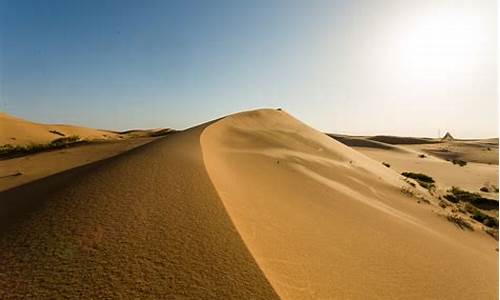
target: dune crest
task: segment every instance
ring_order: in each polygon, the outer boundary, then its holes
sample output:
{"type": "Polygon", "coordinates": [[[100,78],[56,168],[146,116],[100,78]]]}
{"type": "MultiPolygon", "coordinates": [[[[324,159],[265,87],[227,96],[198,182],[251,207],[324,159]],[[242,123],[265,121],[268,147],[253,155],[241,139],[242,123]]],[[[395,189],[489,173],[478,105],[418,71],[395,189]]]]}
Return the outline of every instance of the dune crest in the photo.
{"type": "Polygon", "coordinates": [[[381,298],[421,299],[426,298],[453,299],[496,298],[498,293],[498,259],[495,241],[484,234],[459,230],[442,218],[401,194],[400,189],[403,184],[398,174],[352,149],[309,127],[282,111],[272,110],[258,110],[228,116],[208,126],[201,135],[202,152],[209,176],[245,243],[277,293],[284,299],[348,298],[352,299],[381,298]]]}

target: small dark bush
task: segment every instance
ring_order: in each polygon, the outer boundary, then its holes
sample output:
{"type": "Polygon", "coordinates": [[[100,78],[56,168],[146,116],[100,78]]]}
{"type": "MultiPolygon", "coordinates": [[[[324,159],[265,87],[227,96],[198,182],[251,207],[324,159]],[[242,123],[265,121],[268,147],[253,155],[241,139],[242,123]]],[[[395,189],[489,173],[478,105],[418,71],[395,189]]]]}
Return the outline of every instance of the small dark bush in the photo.
{"type": "Polygon", "coordinates": [[[408,178],[411,178],[420,181],[429,183],[433,183],[435,182],[433,178],[424,174],[420,173],[407,172],[403,172],[402,175],[408,178]]]}
{"type": "Polygon", "coordinates": [[[56,130],[50,130],[49,132],[53,134],[60,135],[58,136],[63,136],[63,137],[66,135],[56,130]]]}
{"type": "Polygon", "coordinates": [[[473,231],[473,228],[471,224],[460,216],[458,215],[453,214],[449,214],[447,217],[448,221],[455,223],[460,229],[467,229],[473,231]]]}
{"type": "Polygon", "coordinates": [[[454,164],[458,164],[460,166],[464,166],[468,163],[466,161],[457,159],[453,159],[452,162],[454,164]]]}
{"type": "Polygon", "coordinates": [[[435,182],[433,178],[424,174],[419,173],[407,172],[403,172],[402,175],[408,178],[411,178],[415,180],[419,183],[419,185],[425,188],[430,190],[434,188],[435,187],[434,182],[435,182]]]}
{"type": "Polygon", "coordinates": [[[392,167],[391,166],[390,164],[386,162],[382,162],[382,164],[388,168],[392,167]]]}
{"type": "Polygon", "coordinates": [[[482,187],[481,186],[480,191],[485,192],[489,192],[489,189],[486,187],[482,187]]]}
{"type": "Polygon", "coordinates": [[[80,142],[80,138],[77,136],[72,136],[66,137],[56,139],[51,142],[47,144],[32,144],[21,146],[13,146],[9,144],[4,145],[0,147],[0,157],[13,157],[23,155],[30,154],[52,149],[56,149],[68,146],[75,143],[80,142]]]}
{"type": "MultiPolygon", "coordinates": [[[[498,229],[485,228],[484,231],[491,236],[496,240],[498,241],[499,239],[499,233],[498,229]]],[[[498,251],[498,248],[495,249],[498,251]]]]}
{"type": "Polygon", "coordinates": [[[59,146],[77,142],[80,140],[80,137],[75,135],[67,137],[64,137],[52,140],[50,143],[50,145],[57,146],[59,146]]]}
{"type": "Polygon", "coordinates": [[[410,188],[404,187],[401,188],[401,193],[406,196],[409,197],[413,197],[414,195],[414,193],[410,188]]]}
{"type": "Polygon", "coordinates": [[[421,154],[417,157],[421,158],[425,158],[426,156],[427,155],[421,154]]]}
{"type": "Polygon", "coordinates": [[[461,189],[457,187],[453,187],[447,191],[451,193],[444,196],[446,200],[455,203],[460,202],[458,201],[469,203],[476,207],[483,209],[494,209],[498,210],[498,201],[496,200],[485,198],[480,195],[481,194],[476,193],[472,193],[461,189]]]}
{"type": "Polygon", "coordinates": [[[439,202],[439,206],[443,208],[445,208],[449,206],[445,201],[441,200],[439,202]]]}
{"type": "Polygon", "coordinates": [[[445,197],[443,198],[450,202],[454,203],[458,203],[459,201],[454,195],[448,194],[443,196],[443,197],[445,197]]]}
{"type": "Polygon", "coordinates": [[[483,224],[488,227],[494,228],[498,228],[498,219],[485,214],[479,210],[476,209],[473,213],[471,217],[473,219],[483,224]]]}

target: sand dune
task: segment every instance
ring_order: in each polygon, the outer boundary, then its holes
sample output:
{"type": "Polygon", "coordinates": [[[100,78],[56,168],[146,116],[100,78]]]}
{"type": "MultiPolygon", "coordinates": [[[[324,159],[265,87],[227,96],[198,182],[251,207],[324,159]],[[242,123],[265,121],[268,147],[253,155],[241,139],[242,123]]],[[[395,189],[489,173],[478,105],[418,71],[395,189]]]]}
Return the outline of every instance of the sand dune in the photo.
{"type": "Polygon", "coordinates": [[[35,123],[25,120],[0,112],[0,146],[8,144],[12,146],[34,144],[45,144],[60,138],[74,136],[78,136],[81,140],[94,141],[117,140],[141,137],[152,137],[165,135],[174,131],[166,128],[139,130],[129,130],[121,132],[110,131],[71,125],[55,124],[45,124],[35,123]]]}
{"type": "Polygon", "coordinates": [[[154,142],[110,159],[61,173],[0,194],[0,298],[23,298],[30,294],[35,298],[58,298],[64,296],[69,298],[204,299],[274,299],[276,295],[245,246],[230,220],[207,175],[202,159],[198,138],[204,127],[198,127],[154,142]]]}
{"type": "Polygon", "coordinates": [[[427,144],[438,143],[439,141],[434,139],[426,138],[405,137],[391,136],[379,135],[381,136],[377,136],[369,137],[368,139],[388,144],[398,145],[411,144],[427,144]]]}
{"type": "Polygon", "coordinates": [[[156,138],[134,138],[121,141],[112,141],[104,143],[89,143],[74,147],[65,148],[7,159],[0,159],[0,191],[2,191],[42,178],[70,169],[114,156],[121,153],[150,142],[156,138]]]}
{"type": "MultiPolygon", "coordinates": [[[[231,299],[388,299],[498,299],[498,244],[482,231],[463,231],[435,213],[433,206],[402,195],[400,187],[408,185],[397,172],[298,121],[283,111],[259,110],[233,115],[168,136],[114,157],[70,170],[0,193],[0,298],[56,298],[64,296],[72,298],[231,299]]],[[[427,192],[418,187],[414,191],[417,195],[427,192]]]]}
{"type": "Polygon", "coordinates": [[[381,149],[388,150],[401,151],[406,152],[399,147],[390,144],[384,143],[369,139],[365,137],[353,137],[344,135],[328,134],[329,136],[342,143],[348,146],[353,147],[363,147],[381,149]]]}
{"type": "Polygon", "coordinates": [[[58,138],[73,136],[78,136],[83,139],[93,140],[94,139],[107,139],[118,138],[117,134],[110,131],[94,129],[70,125],[54,125],[34,123],[2,113],[0,113],[0,145],[10,144],[11,145],[42,144],[48,143],[58,138]]]}
{"type": "Polygon", "coordinates": [[[485,234],[461,231],[420,204],[403,197],[400,191],[402,183],[395,172],[297,121],[283,112],[267,110],[233,115],[211,125],[202,133],[202,148],[209,175],[242,237],[274,288],[283,299],[331,299],[342,298],[447,299],[498,298],[498,259],[495,241],[485,234]]]}

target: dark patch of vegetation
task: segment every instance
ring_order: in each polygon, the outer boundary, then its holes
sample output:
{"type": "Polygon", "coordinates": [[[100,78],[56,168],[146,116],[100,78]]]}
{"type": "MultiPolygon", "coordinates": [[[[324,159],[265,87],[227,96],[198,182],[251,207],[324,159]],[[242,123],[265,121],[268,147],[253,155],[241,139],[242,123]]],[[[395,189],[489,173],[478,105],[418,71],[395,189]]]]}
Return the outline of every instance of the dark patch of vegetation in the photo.
{"type": "Polygon", "coordinates": [[[433,183],[435,182],[433,178],[424,174],[420,173],[407,172],[403,172],[402,175],[408,178],[411,178],[420,181],[429,183],[433,183]]]}
{"type": "Polygon", "coordinates": [[[426,155],[425,154],[421,154],[417,157],[422,158],[426,158],[426,155]]]}
{"type": "Polygon", "coordinates": [[[489,210],[494,209],[498,210],[498,201],[496,200],[485,198],[480,195],[481,194],[476,193],[472,193],[461,189],[457,187],[453,187],[447,192],[451,193],[444,196],[445,199],[449,201],[454,203],[463,202],[469,203],[478,208],[485,209],[489,210]]]}
{"type": "Polygon", "coordinates": [[[440,200],[438,204],[439,204],[440,207],[445,208],[449,206],[445,201],[441,200],[440,200]]]}
{"type": "Polygon", "coordinates": [[[50,133],[58,135],[63,137],[66,135],[56,130],[49,130],[50,133]]]}
{"type": "Polygon", "coordinates": [[[405,183],[406,181],[410,186],[415,187],[416,187],[416,184],[413,182],[412,182],[407,179],[405,179],[405,183]]]}
{"type": "Polygon", "coordinates": [[[446,195],[444,195],[443,198],[452,203],[458,203],[459,201],[454,195],[448,194],[446,195]]]}
{"type": "Polygon", "coordinates": [[[488,193],[489,191],[488,187],[484,187],[484,186],[480,188],[480,191],[488,193]]]}
{"type": "Polygon", "coordinates": [[[62,146],[77,142],[80,140],[80,137],[75,135],[74,136],[64,137],[56,139],[52,141],[51,141],[49,145],[54,146],[62,146]]]}
{"type": "Polygon", "coordinates": [[[473,212],[471,218],[483,224],[488,227],[493,228],[498,228],[499,223],[497,218],[490,216],[484,213],[477,209],[473,212]]]}
{"type": "Polygon", "coordinates": [[[408,178],[411,178],[417,181],[418,184],[423,187],[430,190],[434,188],[435,186],[434,184],[435,182],[433,178],[424,174],[420,173],[407,172],[403,172],[402,175],[408,178]]]}
{"type": "Polygon", "coordinates": [[[426,204],[430,204],[431,202],[427,199],[424,197],[418,197],[419,200],[417,200],[417,203],[421,203],[422,202],[426,204]]]}
{"type": "Polygon", "coordinates": [[[458,227],[463,230],[467,229],[472,231],[474,230],[472,225],[466,220],[461,217],[461,216],[453,214],[450,214],[447,216],[447,220],[457,225],[457,227],[458,227]]]}
{"type": "Polygon", "coordinates": [[[467,163],[466,161],[458,159],[453,159],[452,162],[453,164],[457,164],[462,167],[466,165],[467,163]]]}
{"type": "Polygon", "coordinates": [[[0,158],[7,158],[19,156],[41,152],[43,151],[57,149],[67,147],[76,143],[81,142],[80,137],[76,136],[66,137],[58,138],[46,144],[34,144],[13,146],[9,144],[4,145],[0,147],[0,158]]]}
{"type": "Polygon", "coordinates": [[[388,168],[392,167],[391,166],[390,164],[386,162],[382,162],[382,164],[388,168]]]}
{"type": "MultiPolygon", "coordinates": [[[[496,240],[498,241],[499,239],[499,233],[498,229],[486,228],[484,230],[487,234],[491,236],[496,240]]],[[[496,251],[498,251],[498,248],[496,248],[496,251]]]]}

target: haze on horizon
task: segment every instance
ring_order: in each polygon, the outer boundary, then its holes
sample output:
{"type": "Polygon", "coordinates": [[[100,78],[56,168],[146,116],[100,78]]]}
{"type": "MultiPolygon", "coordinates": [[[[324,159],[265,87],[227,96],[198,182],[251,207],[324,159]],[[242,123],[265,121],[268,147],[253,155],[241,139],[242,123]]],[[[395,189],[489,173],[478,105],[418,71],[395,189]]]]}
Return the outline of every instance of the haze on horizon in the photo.
{"type": "Polygon", "coordinates": [[[351,134],[385,134],[434,137],[447,131],[460,138],[498,137],[497,1],[432,0],[416,1],[255,1],[249,4],[238,1],[146,1],[25,1],[0,0],[0,87],[1,111],[36,122],[78,124],[97,128],[116,129],[163,127],[184,128],[234,112],[262,107],[281,107],[321,131],[351,134]]]}

